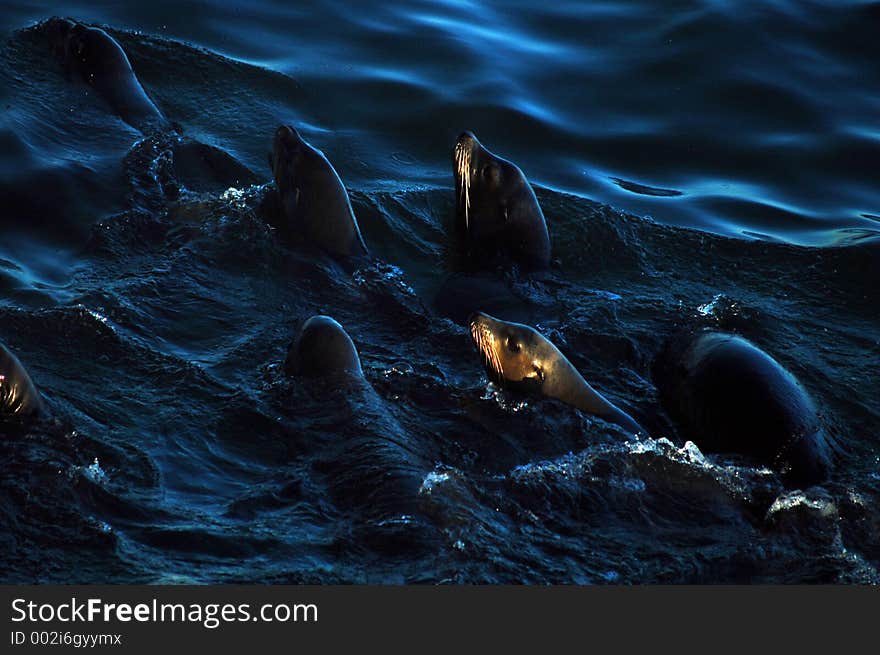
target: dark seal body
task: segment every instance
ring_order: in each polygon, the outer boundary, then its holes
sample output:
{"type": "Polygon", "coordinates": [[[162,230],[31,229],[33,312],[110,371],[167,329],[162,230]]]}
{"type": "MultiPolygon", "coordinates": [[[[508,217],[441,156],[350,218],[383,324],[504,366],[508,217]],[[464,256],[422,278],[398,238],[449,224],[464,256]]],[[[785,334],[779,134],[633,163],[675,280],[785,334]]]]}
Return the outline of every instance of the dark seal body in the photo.
{"type": "Polygon", "coordinates": [[[25,417],[39,415],[45,411],[43,402],[30,377],[18,359],[4,345],[0,343],[0,417],[25,417]]]}
{"type": "Polygon", "coordinates": [[[513,163],[495,155],[483,146],[471,132],[465,132],[457,140],[453,153],[453,167],[456,201],[456,231],[462,236],[470,261],[480,264],[482,268],[493,268],[498,264],[514,263],[527,270],[545,269],[549,266],[551,247],[546,221],[533,190],[522,171],[513,163]]]}
{"type": "Polygon", "coordinates": [[[329,253],[344,256],[368,254],[347,193],[339,176],[323,153],[306,142],[292,126],[281,126],[276,130],[270,161],[280,200],[278,223],[276,227],[287,235],[300,234],[329,253]]]}
{"type": "Polygon", "coordinates": [[[663,406],[680,426],[685,436],[707,452],[744,453],[780,471],[788,484],[803,485],[818,483],[826,478],[830,467],[828,447],[813,401],[798,380],[769,355],[744,338],[731,334],[711,331],[678,335],[669,342],[655,364],[654,376],[663,406]]]}
{"type": "Polygon", "coordinates": [[[330,316],[317,315],[308,319],[301,327],[297,338],[290,346],[284,368],[287,375],[312,378],[344,375],[363,379],[363,374],[358,353],[354,343],[341,325],[330,316]]]}
{"type": "Polygon", "coordinates": [[[591,386],[556,346],[534,329],[525,325],[503,321],[479,312],[470,317],[470,329],[473,340],[484,361],[488,375],[495,382],[507,388],[557,399],[610,422],[616,423],[631,433],[648,436],[648,432],[629,415],[609,401],[591,386]]]}
{"type": "Polygon", "coordinates": [[[388,548],[391,541],[403,538],[408,548],[415,547],[426,538],[420,507],[419,490],[429,465],[424,460],[415,441],[402,427],[364,376],[356,346],[342,326],[330,316],[317,315],[305,321],[289,348],[284,367],[286,375],[300,379],[301,384],[321,399],[332,417],[332,430],[318,429],[310,433],[316,458],[315,469],[325,475],[331,497],[339,507],[355,509],[368,519],[382,550],[388,548]]]}
{"type": "Polygon", "coordinates": [[[142,131],[152,125],[164,127],[167,123],[165,118],[146,93],[134,72],[126,54],[117,41],[101,29],[67,19],[54,18],[47,21],[46,28],[56,52],[69,71],[76,73],[100,95],[116,112],[123,120],[142,131]]]}

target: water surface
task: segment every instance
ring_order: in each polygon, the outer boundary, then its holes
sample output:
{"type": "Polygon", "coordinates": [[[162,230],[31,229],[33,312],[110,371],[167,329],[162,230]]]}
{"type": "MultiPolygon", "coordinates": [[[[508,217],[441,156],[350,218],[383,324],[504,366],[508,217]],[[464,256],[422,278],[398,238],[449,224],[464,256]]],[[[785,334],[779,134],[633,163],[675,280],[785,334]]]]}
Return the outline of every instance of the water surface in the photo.
{"type": "Polygon", "coordinates": [[[879,193],[880,107],[877,33],[880,5],[870,2],[764,2],[401,2],[354,9],[343,3],[6,3],[0,21],[6,44],[0,63],[0,338],[24,361],[55,412],[55,424],[7,431],[2,446],[0,521],[4,580],[72,582],[178,581],[639,583],[664,582],[876,582],[880,550],[880,451],[879,193]],[[548,221],[556,264],[547,276],[514,282],[526,319],[547,334],[600,391],[634,409],[655,438],[632,442],[615,427],[554,402],[518,397],[488,384],[466,330],[439,315],[431,302],[442,277],[455,268],[447,235],[453,209],[451,150],[464,128],[519,165],[534,184],[548,221]],[[734,457],[706,455],[683,443],[658,404],[649,369],[665,337],[683,324],[714,326],[744,334],[776,357],[808,387],[838,448],[836,469],[827,485],[785,491],[775,473],[734,457]],[[51,59],[34,23],[61,14],[103,26],[121,42],[148,94],[186,137],[224,149],[252,170],[264,184],[188,193],[168,205],[152,205],[150,142],[51,59]],[[292,123],[336,165],[375,259],[354,270],[277,239],[256,211],[271,179],[265,157],[277,124],[292,123]],[[298,324],[313,313],[329,313],[346,326],[360,351],[369,388],[337,389],[287,380],[279,367],[298,324]],[[361,497],[386,471],[394,480],[369,508],[361,497]]]}

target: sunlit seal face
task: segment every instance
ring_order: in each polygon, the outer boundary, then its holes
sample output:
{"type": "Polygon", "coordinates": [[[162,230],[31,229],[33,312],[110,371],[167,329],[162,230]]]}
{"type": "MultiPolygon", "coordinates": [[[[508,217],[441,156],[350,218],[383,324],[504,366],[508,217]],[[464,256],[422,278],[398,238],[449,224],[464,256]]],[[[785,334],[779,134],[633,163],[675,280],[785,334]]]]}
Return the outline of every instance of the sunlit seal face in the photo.
{"type": "Polygon", "coordinates": [[[506,322],[479,312],[472,315],[469,321],[471,336],[484,362],[487,373],[492,381],[507,387],[546,393],[544,386],[548,376],[555,370],[559,359],[565,359],[555,346],[533,328],[522,324],[506,322]]]}
{"type": "Polygon", "coordinates": [[[276,129],[269,161],[280,197],[283,215],[281,228],[285,231],[303,232],[312,241],[329,252],[342,255],[365,255],[367,251],[346,191],[337,173],[321,151],[308,144],[292,126],[281,126],[276,129]]]}
{"type": "Polygon", "coordinates": [[[649,434],[632,417],[604,397],[589,384],[556,346],[534,329],[525,325],[503,321],[480,312],[473,315],[469,321],[472,338],[482,356],[490,379],[508,388],[557,399],[611,422],[616,423],[633,434],[649,434]]]}
{"type": "Polygon", "coordinates": [[[290,375],[305,377],[325,377],[338,375],[363,376],[358,352],[353,342],[342,326],[330,316],[318,315],[310,318],[303,324],[296,339],[290,346],[285,364],[285,371],[290,375]]]}
{"type": "Polygon", "coordinates": [[[0,343],[0,418],[7,417],[22,417],[40,414],[44,412],[44,406],[41,398],[28,374],[20,362],[4,345],[0,343]]]}
{"type": "Polygon", "coordinates": [[[507,259],[528,269],[546,268],[550,261],[550,241],[545,219],[531,186],[520,169],[512,163],[493,154],[483,146],[471,132],[464,132],[458,139],[453,150],[453,169],[456,199],[456,226],[464,238],[472,258],[493,260],[497,258],[507,259]]]}

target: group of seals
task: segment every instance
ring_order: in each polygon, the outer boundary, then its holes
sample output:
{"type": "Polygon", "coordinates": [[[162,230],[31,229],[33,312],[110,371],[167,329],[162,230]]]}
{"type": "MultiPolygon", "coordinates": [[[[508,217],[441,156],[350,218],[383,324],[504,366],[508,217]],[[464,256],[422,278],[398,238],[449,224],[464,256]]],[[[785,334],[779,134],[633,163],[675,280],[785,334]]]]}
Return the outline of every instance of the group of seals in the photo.
{"type": "MultiPolygon", "coordinates": [[[[825,480],[831,467],[829,446],[814,403],[801,383],[772,357],[741,336],[710,330],[676,336],[669,340],[655,362],[654,376],[663,406],[678,424],[683,434],[707,452],[744,454],[779,471],[787,485],[815,485],[825,480]]],[[[472,338],[492,380],[510,389],[557,399],[618,425],[636,435],[649,434],[628,415],[598,393],[551,342],[531,327],[503,321],[478,312],[470,320],[472,338]]]]}
{"type": "MultiPolygon", "coordinates": [[[[692,440],[709,452],[743,452],[779,469],[792,482],[806,484],[823,481],[829,469],[828,451],[814,405],[802,385],[774,359],[741,337],[717,332],[704,332],[671,342],[658,359],[655,374],[663,405],[692,440]]],[[[491,267],[509,263],[527,272],[549,268],[552,248],[547,223],[531,185],[519,167],[486,149],[470,131],[460,135],[453,149],[456,229],[470,260],[491,267]]],[[[281,125],[275,132],[269,161],[278,194],[274,224],[284,235],[300,235],[334,256],[361,256],[369,254],[343,183],[323,153],[306,142],[292,126],[281,125]]],[[[476,310],[468,322],[471,335],[491,379],[511,388],[557,399],[616,424],[635,434],[648,435],[638,422],[595,390],[550,340],[526,325],[504,321],[476,310]]],[[[167,120],[145,92],[121,46],[103,30],[65,19],[52,19],[46,23],[57,53],[129,123],[141,129],[146,124],[166,124],[167,120]]],[[[356,346],[341,325],[328,316],[314,316],[304,323],[284,363],[287,374],[311,378],[338,375],[364,379],[356,346]]],[[[40,396],[21,364],[6,348],[0,345],[0,415],[29,416],[45,411],[40,396]]]]}
{"type": "MultiPolygon", "coordinates": [[[[829,448],[813,402],[799,381],[773,358],[742,337],[708,330],[686,339],[680,336],[670,339],[654,368],[662,405],[692,441],[708,452],[745,454],[780,471],[786,481],[792,484],[814,484],[826,479],[830,466],[829,448]]],[[[539,269],[549,265],[550,245],[546,222],[529,183],[518,167],[490,152],[469,131],[460,135],[453,152],[456,205],[456,225],[471,252],[480,257],[507,258],[527,269],[539,269]]],[[[531,327],[495,318],[477,310],[468,321],[470,332],[490,379],[509,388],[559,400],[614,423],[635,434],[649,435],[633,418],[598,393],[551,342],[531,327]]]]}

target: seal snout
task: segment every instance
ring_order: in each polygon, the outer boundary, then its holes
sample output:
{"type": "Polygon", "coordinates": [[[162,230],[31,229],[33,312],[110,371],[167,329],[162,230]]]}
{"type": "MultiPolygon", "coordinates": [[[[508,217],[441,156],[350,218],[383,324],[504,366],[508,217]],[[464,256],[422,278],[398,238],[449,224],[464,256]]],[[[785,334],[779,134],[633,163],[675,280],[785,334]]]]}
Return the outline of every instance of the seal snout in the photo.
{"type": "Polygon", "coordinates": [[[70,19],[57,17],[52,17],[46,21],[44,29],[56,57],[63,58],[68,55],[68,41],[77,24],[70,19]]]}
{"type": "Polygon", "coordinates": [[[280,149],[292,152],[297,150],[303,142],[303,139],[295,128],[289,125],[281,125],[276,129],[273,144],[273,148],[276,152],[280,149]]]}
{"type": "Polygon", "coordinates": [[[479,143],[478,139],[472,131],[466,130],[459,135],[457,141],[458,144],[468,145],[477,144],[479,143]]]}
{"type": "Polygon", "coordinates": [[[475,326],[487,331],[491,331],[495,330],[499,323],[499,320],[492,316],[481,311],[474,311],[468,318],[468,325],[472,327],[475,326]]]}
{"type": "Polygon", "coordinates": [[[457,160],[460,156],[460,153],[471,153],[473,150],[481,145],[474,133],[470,131],[465,131],[460,134],[456,140],[454,150],[454,155],[457,160]]]}
{"type": "Polygon", "coordinates": [[[503,367],[496,346],[496,338],[491,325],[496,321],[492,317],[482,312],[474,312],[468,319],[469,330],[473,341],[478,351],[482,357],[490,375],[500,381],[504,379],[503,367]]]}
{"type": "Polygon", "coordinates": [[[279,174],[278,165],[284,162],[290,163],[292,158],[297,154],[303,141],[296,129],[288,125],[280,125],[275,131],[272,146],[272,150],[269,154],[269,164],[276,178],[276,182],[279,174]]]}
{"type": "Polygon", "coordinates": [[[488,315],[479,311],[477,311],[470,314],[467,321],[469,325],[473,325],[481,322],[485,319],[490,317],[488,315]]]}
{"type": "Polygon", "coordinates": [[[66,18],[61,18],[56,16],[51,18],[46,21],[45,26],[46,33],[53,39],[61,39],[65,38],[75,25],[74,21],[66,18]]]}
{"type": "Polygon", "coordinates": [[[470,232],[471,187],[474,174],[473,165],[475,156],[474,149],[480,145],[472,132],[466,131],[461,134],[456,142],[453,152],[453,173],[457,188],[457,202],[460,210],[464,217],[464,225],[465,231],[470,232]]]}

